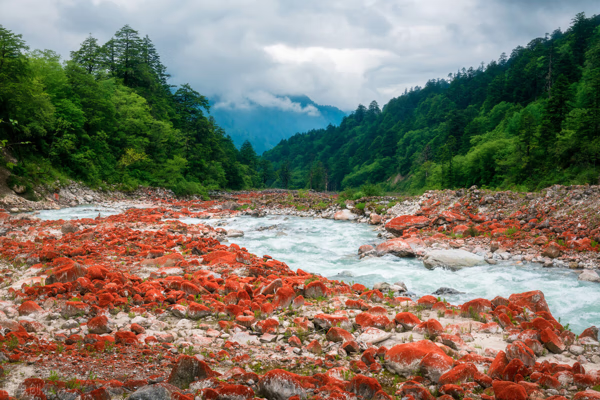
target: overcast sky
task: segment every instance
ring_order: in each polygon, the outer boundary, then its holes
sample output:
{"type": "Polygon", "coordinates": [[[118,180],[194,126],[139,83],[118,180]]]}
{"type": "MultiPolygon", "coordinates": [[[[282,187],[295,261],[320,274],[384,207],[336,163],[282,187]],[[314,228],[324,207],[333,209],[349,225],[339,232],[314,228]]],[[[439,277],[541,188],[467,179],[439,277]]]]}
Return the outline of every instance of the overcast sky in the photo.
{"type": "Polygon", "coordinates": [[[189,83],[203,94],[222,98],[230,104],[244,104],[246,99],[276,105],[275,95],[305,94],[320,104],[334,105],[345,110],[355,109],[358,103],[368,104],[373,98],[382,105],[411,86],[422,85],[430,78],[443,78],[460,68],[487,63],[498,56],[560,27],[565,30],[576,13],[583,11],[589,16],[600,13],[600,1],[550,0],[215,0],[0,0],[0,24],[16,33],[21,33],[32,49],[43,48],[53,49],[66,57],[91,33],[103,43],[126,23],[152,39],[172,77],[172,84],[189,83]]]}

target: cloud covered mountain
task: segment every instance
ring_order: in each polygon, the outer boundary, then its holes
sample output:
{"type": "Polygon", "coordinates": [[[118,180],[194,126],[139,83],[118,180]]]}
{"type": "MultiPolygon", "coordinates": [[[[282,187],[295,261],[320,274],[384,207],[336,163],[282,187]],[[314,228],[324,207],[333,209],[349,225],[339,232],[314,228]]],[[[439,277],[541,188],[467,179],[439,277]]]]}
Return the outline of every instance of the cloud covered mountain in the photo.
{"type": "Polygon", "coordinates": [[[298,132],[305,132],[313,129],[324,128],[329,124],[338,125],[347,113],[335,107],[316,104],[308,96],[276,96],[266,92],[255,92],[246,96],[243,100],[234,103],[222,101],[218,98],[211,99],[211,113],[217,122],[233,139],[235,144],[239,146],[246,140],[250,141],[258,154],[275,146],[283,139],[288,138],[298,132]]]}

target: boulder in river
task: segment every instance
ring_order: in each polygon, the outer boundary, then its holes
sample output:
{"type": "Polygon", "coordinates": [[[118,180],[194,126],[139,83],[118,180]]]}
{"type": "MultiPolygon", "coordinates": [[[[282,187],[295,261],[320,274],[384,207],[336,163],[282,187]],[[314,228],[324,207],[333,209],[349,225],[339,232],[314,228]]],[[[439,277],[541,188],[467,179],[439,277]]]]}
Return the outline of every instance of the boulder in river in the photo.
{"type": "Polygon", "coordinates": [[[423,260],[424,265],[429,269],[433,269],[437,267],[445,267],[453,270],[457,270],[466,267],[471,267],[483,264],[484,262],[484,258],[464,250],[456,249],[449,250],[432,250],[427,253],[423,260]]]}
{"type": "Polygon", "coordinates": [[[354,220],[357,216],[350,211],[351,210],[345,209],[335,213],[334,218],[334,220],[343,220],[341,221],[350,220],[354,220]]]}
{"type": "Polygon", "coordinates": [[[600,276],[593,270],[591,270],[587,269],[589,270],[585,270],[579,275],[578,279],[582,281],[595,282],[600,282],[600,276]]]}
{"type": "Polygon", "coordinates": [[[434,295],[449,295],[464,294],[464,292],[461,292],[455,289],[446,287],[441,287],[432,293],[434,295]]]}
{"type": "Polygon", "coordinates": [[[242,237],[244,236],[244,232],[240,230],[233,230],[233,229],[227,231],[227,236],[230,237],[242,237]]]}

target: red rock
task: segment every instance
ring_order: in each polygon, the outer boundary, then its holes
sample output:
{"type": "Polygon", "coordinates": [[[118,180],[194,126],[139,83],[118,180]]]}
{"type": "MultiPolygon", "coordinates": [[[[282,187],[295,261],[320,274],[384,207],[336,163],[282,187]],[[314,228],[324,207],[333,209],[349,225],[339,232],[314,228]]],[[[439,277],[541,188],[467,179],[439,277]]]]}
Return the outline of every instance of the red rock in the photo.
{"type": "Polygon", "coordinates": [[[347,317],[342,315],[317,314],[314,318],[313,322],[317,325],[324,329],[328,329],[335,326],[340,327],[347,330],[352,329],[352,325],[347,317]]]}
{"type": "Polygon", "coordinates": [[[436,297],[429,295],[428,295],[421,297],[417,302],[417,304],[424,307],[428,309],[431,309],[434,304],[438,301],[436,297]]]}
{"type": "Polygon", "coordinates": [[[39,305],[32,301],[25,301],[19,306],[18,310],[19,316],[23,316],[41,313],[43,312],[43,310],[39,305]]]}
{"type": "Polygon", "coordinates": [[[365,399],[372,399],[377,392],[382,390],[381,386],[377,379],[358,374],[352,378],[348,384],[348,390],[353,393],[365,399]]]}
{"type": "Polygon", "coordinates": [[[594,387],[597,383],[598,379],[590,375],[584,374],[574,374],[573,377],[573,384],[579,388],[581,390],[590,388],[594,387]]]}
{"type": "Polygon", "coordinates": [[[274,369],[269,371],[259,378],[258,385],[258,394],[270,400],[287,400],[294,396],[298,396],[302,399],[306,398],[306,386],[313,386],[309,384],[313,379],[300,376],[290,372],[279,369],[274,369]]]}
{"type": "Polygon", "coordinates": [[[414,381],[409,381],[402,384],[400,388],[396,393],[396,395],[400,395],[399,397],[405,398],[408,400],[436,400],[429,391],[429,390],[422,385],[414,381]]]}
{"type": "Polygon", "coordinates": [[[481,313],[487,313],[492,311],[492,304],[489,300],[480,298],[479,299],[475,299],[463,304],[461,307],[461,313],[466,316],[471,316],[472,313],[474,313],[478,316],[481,313]]]}
{"type": "Polygon", "coordinates": [[[527,395],[526,391],[522,386],[512,382],[500,381],[493,381],[493,388],[496,400],[527,400],[527,395]]]}
{"type": "Polygon", "coordinates": [[[559,354],[565,351],[566,347],[564,343],[561,340],[550,328],[545,328],[541,333],[540,337],[541,341],[552,353],[559,354]]]}
{"type": "Polygon", "coordinates": [[[330,328],[326,335],[327,340],[334,342],[343,342],[355,340],[352,334],[344,329],[337,327],[333,327],[331,328],[330,328]]]}
{"type": "Polygon", "coordinates": [[[443,374],[440,378],[438,382],[439,385],[452,384],[460,384],[464,383],[473,379],[478,372],[477,368],[473,364],[467,363],[465,364],[461,364],[456,366],[451,370],[443,374]]]}
{"type": "Polygon", "coordinates": [[[509,362],[504,351],[500,351],[496,356],[490,367],[488,371],[488,375],[493,379],[502,379],[504,370],[509,362]]]}
{"type": "Polygon", "coordinates": [[[194,357],[184,355],[180,355],[169,376],[168,383],[181,389],[188,388],[191,382],[212,377],[214,374],[210,367],[203,361],[201,361],[194,357]]]}
{"type": "Polygon", "coordinates": [[[407,242],[400,238],[394,238],[396,239],[391,239],[376,246],[376,251],[378,256],[382,256],[387,254],[391,254],[400,257],[414,257],[415,253],[411,247],[407,242]]]}
{"type": "Polygon", "coordinates": [[[274,297],[273,301],[273,305],[277,308],[281,308],[283,309],[288,307],[296,296],[294,289],[288,285],[284,285],[277,290],[274,297]]]}
{"type": "Polygon", "coordinates": [[[463,235],[469,228],[468,226],[464,225],[457,225],[452,230],[455,235],[463,235]]]}
{"type": "Polygon", "coordinates": [[[401,236],[405,230],[412,228],[422,228],[428,226],[431,222],[428,218],[421,216],[404,215],[395,218],[390,221],[385,225],[385,229],[390,232],[396,235],[401,236]]]}
{"type": "Polygon", "coordinates": [[[538,384],[543,387],[557,390],[561,388],[561,384],[557,379],[552,376],[546,374],[542,374],[542,376],[537,381],[538,384]]]}
{"type": "Polygon", "coordinates": [[[522,377],[530,375],[530,370],[528,370],[524,363],[520,359],[517,358],[510,360],[503,372],[502,379],[506,381],[513,381],[517,382],[523,379],[522,377]],[[522,378],[516,378],[520,376],[522,378]]]}
{"type": "Polygon", "coordinates": [[[421,368],[421,362],[429,353],[436,353],[439,357],[430,359],[426,365],[423,365],[424,369],[431,369],[432,374],[439,372],[438,378],[444,373],[450,370],[454,361],[449,357],[436,345],[432,342],[427,340],[423,340],[412,343],[400,344],[393,347],[386,352],[384,358],[388,368],[405,377],[409,377],[421,368]],[[437,370],[435,369],[441,365],[441,369],[437,370]]]}
{"type": "Polygon", "coordinates": [[[132,323],[130,328],[132,332],[134,332],[137,336],[137,334],[141,334],[145,333],[145,329],[140,325],[136,323],[132,323]]]}
{"type": "Polygon", "coordinates": [[[108,325],[108,318],[103,315],[99,316],[93,318],[88,321],[87,326],[90,333],[97,334],[102,334],[111,333],[112,331],[108,325]]]}
{"type": "Polygon", "coordinates": [[[544,294],[540,291],[536,290],[519,294],[512,294],[509,298],[509,300],[518,306],[522,307],[526,307],[530,310],[534,312],[543,311],[549,312],[550,311],[547,304],[545,300],[544,294]]]}
{"type": "Polygon", "coordinates": [[[317,340],[314,340],[308,344],[307,347],[307,351],[311,353],[316,355],[320,355],[322,352],[322,348],[320,344],[317,340]]]}
{"type": "Polygon", "coordinates": [[[398,313],[395,317],[395,321],[399,324],[402,325],[405,330],[411,330],[417,325],[421,323],[421,321],[413,314],[409,312],[400,312],[402,313],[398,313]]]}
{"type": "Polygon", "coordinates": [[[522,342],[520,341],[516,341],[506,347],[506,356],[509,361],[515,359],[520,359],[525,365],[532,368],[535,364],[536,357],[533,351],[522,342]]]}
{"type": "Polygon", "coordinates": [[[302,344],[300,340],[297,336],[293,336],[288,339],[288,344],[293,347],[301,348],[302,346],[302,344]]]}
{"type": "Polygon", "coordinates": [[[249,400],[253,398],[255,394],[251,387],[243,385],[225,384],[215,389],[218,395],[217,400],[249,400]]]}
{"type": "Polygon", "coordinates": [[[593,390],[587,390],[585,391],[579,392],[574,395],[573,400],[600,400],[600,392],[593,390]]]}
{"type": "Polygon", "coordinates": [[[152,259],[146,259],[139,263],[143,266],[171,267],[176,265],[179,261],[184,261],[184,257],[180,253],[175,253],[152,259]]]}
{"type": "Polygon", "coordinates": [[[76,280],[81,277],[84,277],[87,273],[87,269],[84,267],[69,260],[71,262],[64,266],[58,267],[53,269],[47,278],[45,283],[50,284],[57,282],[63,283],[72,282],[76,280]]]}
{"type": "Polygon", "coordinates": [[[430,320],[420,323],[412,329],[417,333],[425,335],[432,339],[438,336],[444,332],[443,328],[439,321],[432,319],[428,319],[430,320]]]}
{"type": "Polygon", "coordinates": [[[592,326],[592,327],[585,329],[579,337],[582,338],[588,337],[596,341],[598,341],[599,336],[598,335],[599,330],[598,329],[596,326],[592,326]]]}
{"type": "MultiPolygon", "coordinates": [[[[450,396],[448,400],[455,399],[460,399],[464,398],[465,390],[456,384],[444,384],[444,385],[440,387],[439,391],[440,393],[445,395],[450,396]]],[[[438,400],[441,400],[443,396],[439,397],[438,396],[438,400]]]]}
{"type": "Polygon", "coordinates": [[[308,298],[316,299],[317,298],[321,298],[326,296],[328,292],[327,288],[322,282],[318,281],[316,281],[309,283],[305,288],[305,297],[308,298]]]}
{"type": "Polygon", "coordinates": [[[212,312],[211,309],[203,305],[194,302],[190,302],[188,307],[187,310],[187,316],[191,319],[197,320],[198,319],[211,315],[212,312]]]}
{"type": "Polygon", "coordinates": [[[341,347],[344,350],[349,354],[354,353],[358,353],[361,351],[357,342],[353,340],[350,341],[344,342],[341,347]]]}
{"type": "Polygon", "coordinates": [[[118,344],[128,345],[137,344],[138,342],[137,338],[135,334],[135,333],[127,331],[120,331],[115,333],[115,342],[118,344]]]}
{"type": "Polygon", "coordinates": [[[373,327],[381,329],[385,329],[391,325],[392,323],[386,315],[374,315],[368,312],[359,313],[355,318],[356,323],[361,326],[362,329],[365,329],[369,327],[373,327]]]}

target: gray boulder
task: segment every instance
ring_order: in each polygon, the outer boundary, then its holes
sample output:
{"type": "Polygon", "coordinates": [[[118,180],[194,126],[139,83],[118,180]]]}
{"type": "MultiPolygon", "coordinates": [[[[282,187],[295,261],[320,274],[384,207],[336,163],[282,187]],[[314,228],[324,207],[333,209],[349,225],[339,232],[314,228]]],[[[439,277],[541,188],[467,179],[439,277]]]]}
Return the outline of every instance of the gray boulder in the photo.
{"type": "Polygon", "coordinates": [[[464,250],[456,249],[452,249],[450,250],[432,250],[427,253],[423,260],[424,265],[429,269],[433,269],[439,267],[444,267],[453,270],[457,270],[466,267],[472,267],[477,265],[481,265],[485,263],[484,258],[464,250]]]}

